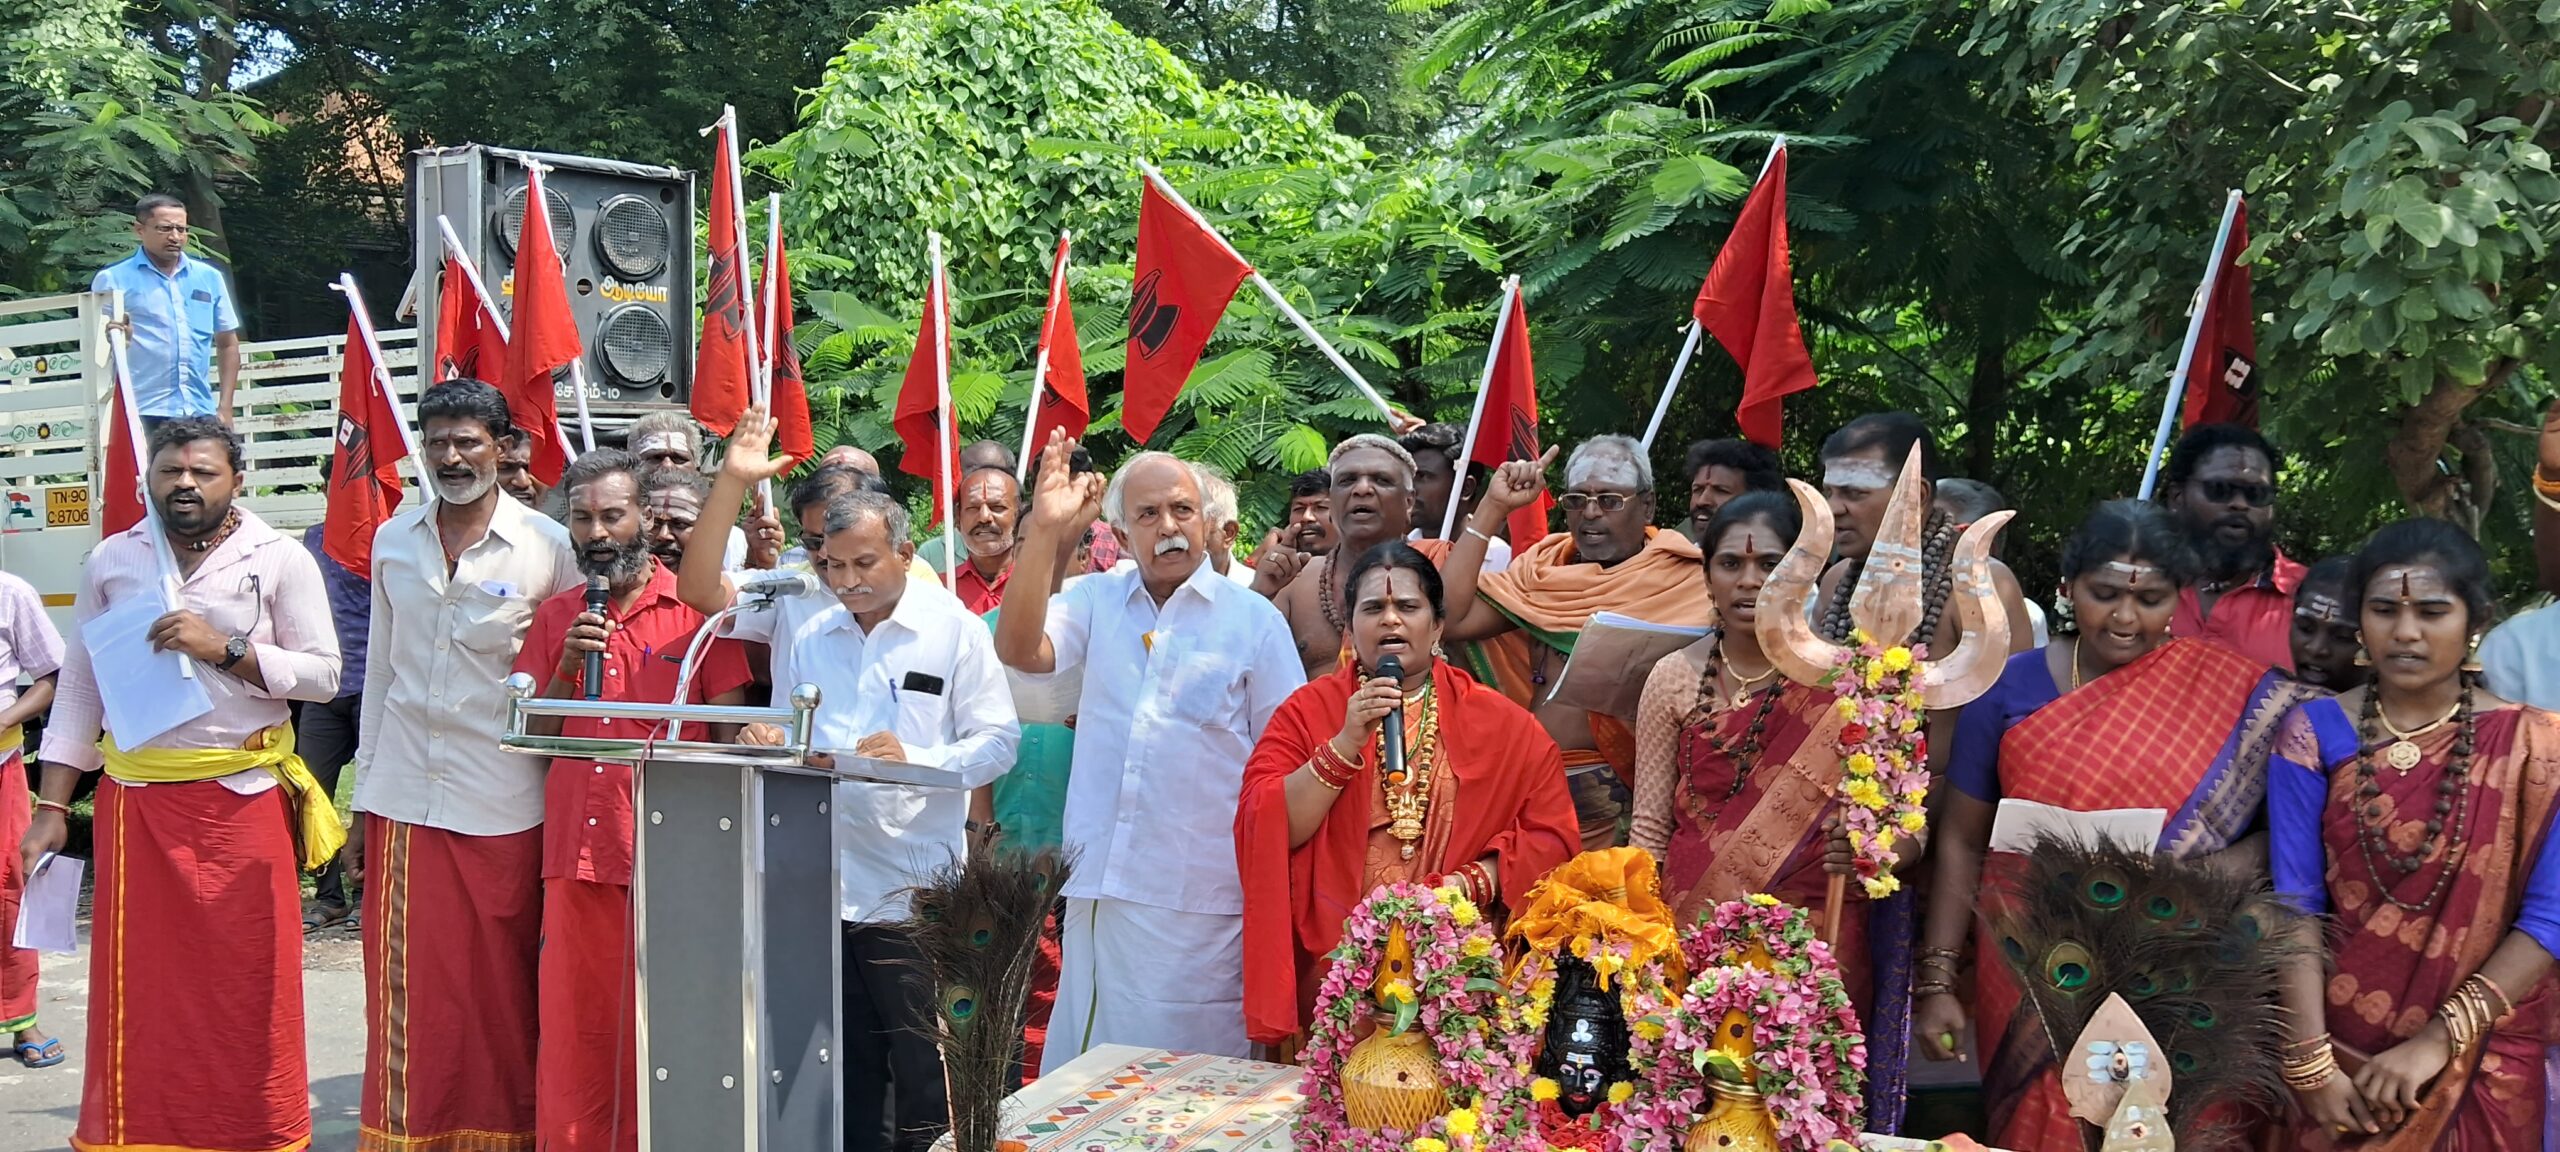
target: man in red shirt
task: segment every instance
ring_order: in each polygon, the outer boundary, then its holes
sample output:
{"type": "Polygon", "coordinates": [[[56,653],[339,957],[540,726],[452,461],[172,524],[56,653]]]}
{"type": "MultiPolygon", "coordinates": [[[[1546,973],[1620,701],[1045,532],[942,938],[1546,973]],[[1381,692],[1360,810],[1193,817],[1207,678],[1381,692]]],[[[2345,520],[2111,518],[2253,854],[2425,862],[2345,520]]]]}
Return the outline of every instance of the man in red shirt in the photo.
{"type": "MultiPolygon", "coordinates": [[[[634,1010],[635,996],[630,903],[635,829],[632,769],[626,765],[555,757],[546,780],[543,843],[543,939],[538,976],[540,1029],[536,1076],[536,1144],[548,1152],[627,1152],[637,1146],[634,1010]]],[[[569,532],[580,570],[609,584],[607,611],[599,615],[584,609],[585,588],[574,588],[549,597],[537,608],[514,670],[534,676],[549,698],[582,698],[586,654],[601,651],[601,700],[671,702],[684,653],[705,617],[678,599],[675,575],[651,556],[639,458],[618,449],[578,456],[562,477],[569,532]]],[[[713,642],[687,691],[687,703],[733,704],[741,701],[750,671],[735,641],[713,642]]],[[[536,732],[577,736],[637,736],[664,723],[605,719],[533,721],[536,732]]],[[[730,740],[729,726],[712,726],[711,740],[730,740]]]]}
{"type": "Polygon", "coordinates": [[[981,615],[1000,606],[1013,563],[1018,539],[1017,526],[1021,511],[1020,488],[1010,468],[981,465],[969,468],[962,479],[955,522],[963,551],[962,559],[953,570],[952,589],[970,612],[981,615]]]}
{"type": "Polygon", "coordinates": [[[2295,593],[2305,567],[2285,556],[2273,543],[2275,482],[2282,463],[2281,453],[2255,429],[2233,424],[2205,424],[2189,429],[2173,449],[2165,468],[2161,499],[2183,524],[2203,561],[2203,578],[2182,592],[2171,626],[2173,636],[2198,638],[2217,643],[2274,668],[2292,672],[2291,633],[2295,593]]]}

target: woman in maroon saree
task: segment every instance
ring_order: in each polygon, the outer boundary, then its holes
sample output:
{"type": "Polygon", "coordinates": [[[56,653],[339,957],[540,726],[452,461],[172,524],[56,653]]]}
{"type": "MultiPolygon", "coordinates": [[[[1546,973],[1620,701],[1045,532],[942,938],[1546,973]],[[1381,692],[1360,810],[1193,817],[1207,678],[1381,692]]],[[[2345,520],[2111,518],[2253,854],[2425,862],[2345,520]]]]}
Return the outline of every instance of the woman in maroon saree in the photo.
{"type": "Polygon", "coordinates": [[[2301,1107],[2289,1146],[2304,1150],[2515,1152],[2546,1147],[2555,1000],[2552,954],[2560,948],[2560,855],[2549,832],[2560,791],[2560,716],[2497,699],[2480,687],[2466,654],[2492,621],[2487,564],[2472,538],[2442,521],[2412,520],[2385,527],[2358,554],[2349,580],[2374,678],[2368,686],[2295,708],[2281,729],[2268,783],[2271,863],[2277,889],[2307,911],[2330,915],[2327,971],[2317,955],[2298,961],[2285,992],[2295,1023],[2285,1073],[2301,1107]]]}

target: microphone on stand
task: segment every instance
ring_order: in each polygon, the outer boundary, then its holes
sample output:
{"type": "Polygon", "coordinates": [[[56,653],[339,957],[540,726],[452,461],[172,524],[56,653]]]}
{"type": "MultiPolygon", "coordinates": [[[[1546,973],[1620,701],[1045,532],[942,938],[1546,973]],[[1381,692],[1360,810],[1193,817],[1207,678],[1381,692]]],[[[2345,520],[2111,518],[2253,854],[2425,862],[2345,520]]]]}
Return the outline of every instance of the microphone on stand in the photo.
{"type": "MultiPolygon", "coordinates": [[[[1403,730],[1404,713],[1400,688],[1398,702],[1384,720],[1381,733],[1381,769],[1390,776],[1399,776],[1404,773],[1406,753],[1403,730]]],[[[1399,658],[1389,654],[1379,661],[1376,670],[1377,676],[1396,680],[1400,686],[1403,671],[1399,658]]]]}
{"type": "MultiPolygon", "coordinates": [[[[601,575],[589,577],[584,598],[585,612],[603,616],[608,609],[610,586],[607,578],[601,575]]],[[[584,667],[584,699],[599,700],[602,672],[602,651],[586,652],[584,667]]]]}

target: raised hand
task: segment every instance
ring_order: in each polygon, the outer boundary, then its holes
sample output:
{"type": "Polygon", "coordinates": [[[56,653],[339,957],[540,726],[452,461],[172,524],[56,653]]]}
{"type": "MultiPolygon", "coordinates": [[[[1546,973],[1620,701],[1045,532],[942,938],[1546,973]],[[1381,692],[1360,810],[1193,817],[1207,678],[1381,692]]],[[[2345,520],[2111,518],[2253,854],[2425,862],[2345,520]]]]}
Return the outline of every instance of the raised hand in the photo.
{"type": "Polygon", "coordinates": [[[1560,452],[1560,446],[1550,447],[1537,461],[1509,461],[1494,469],[1482,504],[1501,510],[1505,514],[1532,504],[1546,489],[1544,474],[1560,452]]]}
{"type": "Polygon", "coordinates": [[[768,409],[755,405],[741,415],[724,449],[721,472],[748,485],[755,485],[778,477],[789,471],[796,462],[792,457],[770,455],[776,425],[768,409]]]}
{"type": "Polygon", "coordinates": [[[1033,525],[1063,534],[1077,532],[1100,515],[1105,479],[1097,472],[1075,473],[1070,464],[1076,444],[1060,429],[1053,429],[1042,454],[1032,498],[1033,525]]]}
{"type": "Polygon", "coordinates": [[[1278,528],[1267,532],[1261,544],[1246,561],[1254,571],[1253,589],[1267,598],[1277,595],[1290,584],[1312,559],[1309,555],[1289,547],[1278,528]]]}

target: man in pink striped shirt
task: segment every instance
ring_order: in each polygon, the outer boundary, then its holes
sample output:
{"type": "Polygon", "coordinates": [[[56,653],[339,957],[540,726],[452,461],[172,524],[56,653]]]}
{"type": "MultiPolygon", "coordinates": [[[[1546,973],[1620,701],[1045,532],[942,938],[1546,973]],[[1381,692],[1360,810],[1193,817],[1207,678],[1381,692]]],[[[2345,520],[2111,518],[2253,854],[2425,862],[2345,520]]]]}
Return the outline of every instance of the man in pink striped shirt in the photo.
{"type": "MultiPolygon", "coordinates": [[[[304,1039],[298,864],[317,864],[298,851],[296,819],[330,803],[292,752],[288,700],[327,701],[338,691],[339,653],[322,576],[308,551],[232,501],[243,481],[242,441],[210,417],[186,417],[160,424],[150,438],[150,510],[165,527],[179,571],[178,603],[148,628],[151,646],[191,657],[211,711],[131,749],[121,748],[106,729],[103,691],[85,643],[69,647],[42,752],[39,810],[22,844],[23,861],[62,846],[68,802],[79,773],[106,768],[95,802],[96,871],[89,1026],[76,1149],[182,1148],[207,1152],[285,1152],[307,1146],[310,1132],[304,1039]]],[[[82,624],[138,600],[165,606],[147,522],[100,543],[87,561],[74,615],[82,624]]]]}

